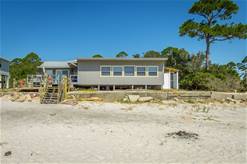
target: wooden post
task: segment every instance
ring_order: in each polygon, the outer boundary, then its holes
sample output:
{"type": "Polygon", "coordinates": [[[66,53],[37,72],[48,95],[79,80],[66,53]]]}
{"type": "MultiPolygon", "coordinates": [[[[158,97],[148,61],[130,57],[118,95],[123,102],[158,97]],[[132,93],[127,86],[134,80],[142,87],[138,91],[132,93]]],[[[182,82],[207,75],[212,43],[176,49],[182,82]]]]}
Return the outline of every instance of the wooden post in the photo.
{"type": "Polygon", "coordinates": [[[7,76],[6,81],[6,88],[9,88],[9,76],[7,76]]]}
{"type": "Polygon", "coordinates": [[[67,99],[68,85],[68,78],[66,77],[65,76],[63,80],[64,90],[64,99],[67,99]]]}

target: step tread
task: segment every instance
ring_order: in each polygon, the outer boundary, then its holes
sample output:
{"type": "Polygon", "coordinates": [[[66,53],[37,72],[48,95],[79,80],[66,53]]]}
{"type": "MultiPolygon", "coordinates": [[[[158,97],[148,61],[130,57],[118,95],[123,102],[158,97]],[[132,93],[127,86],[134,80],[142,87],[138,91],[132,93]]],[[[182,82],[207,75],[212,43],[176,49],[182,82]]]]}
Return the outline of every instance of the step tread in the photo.
{"type": "Polygon", "coordinates": [[[46,91],[42,100],[41,99],[41,104],[58,104],[59,102],[58,98],[59,96],[58,90],[58,86],[49,86],[46,91]]]}

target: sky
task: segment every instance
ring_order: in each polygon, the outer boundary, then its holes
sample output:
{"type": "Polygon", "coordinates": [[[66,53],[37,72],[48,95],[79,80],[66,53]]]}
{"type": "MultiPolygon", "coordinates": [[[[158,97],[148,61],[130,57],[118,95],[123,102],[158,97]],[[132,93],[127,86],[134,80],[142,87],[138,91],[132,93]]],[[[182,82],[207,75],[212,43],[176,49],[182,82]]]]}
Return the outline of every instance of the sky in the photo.
{"type": "MultiPolygon", "coordinates": [[[[43,61],[56,60],[71,60],[81,58],[90,57],[95,54],[101,54],[105,57],[114,57],[118,52],[123,51],[127,52],[131,56],[137,53],[142,54],[149,50],[161,51],[166,47],[171,46],[185,49],[191,53],[196,53],[199,51],[205,51],[205,42],[187,37],[180,37],[178,31],[181,24],[188,19],[198,17],[188,14],[188,10],[196,0],[136,0],[132,1],[128,0],[93,0],[89,1],[83,0],[65,0],[61,1],[55,0],[40,0],[36,1],[32,0],[27,1],[23,0],[0,0],[0,55],[6,59],[11,60],[17,57],[22,57],[31,52],[37,53],[43,61]]],[[[231,41],[218,42],[211,46],[211,58],[213,63],[225,64],[230,61],[239,62],[247,55],[247,41],[235,39],[231,41]]],[[[238,12],[231,21],[236,22],[247,23],[247,0],[234,0],[240,8],[238,12]]]]}

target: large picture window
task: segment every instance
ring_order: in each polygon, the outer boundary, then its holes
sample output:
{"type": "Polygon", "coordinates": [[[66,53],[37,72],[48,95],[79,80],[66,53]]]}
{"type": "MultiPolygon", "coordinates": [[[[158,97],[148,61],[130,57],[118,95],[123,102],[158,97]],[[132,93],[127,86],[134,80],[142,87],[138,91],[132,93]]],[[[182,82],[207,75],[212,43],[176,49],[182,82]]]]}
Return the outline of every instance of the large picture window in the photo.
{"type": "Polygon", "coordinates": [[[158,68],[156,67],[148,67],[148,75],[151,76],[157,76],[158,74],[158,68]]]}
{"type": "Polygon", "coordinates": [[[124,75],[127,76],[134,76],[135,69],[134,66],[125,66],[124,69],[124,75]]]}
{"type": "Polygon", "coordinates": [[[113,75],[116,76],[122,76],[122,67],[118,67],[116,66],[114,67],[113,68],[113,75]]]}
{"type": "Polygon", "coordinates": [[[137,76],[145,76],[146,75],[146,71],[145,67],[137,67],[137,76]]]}
{"type": "Polygon", "coordinates": [[[112,67],[101,67],[101,76],[110,76],[111,68],[112,67]]]}

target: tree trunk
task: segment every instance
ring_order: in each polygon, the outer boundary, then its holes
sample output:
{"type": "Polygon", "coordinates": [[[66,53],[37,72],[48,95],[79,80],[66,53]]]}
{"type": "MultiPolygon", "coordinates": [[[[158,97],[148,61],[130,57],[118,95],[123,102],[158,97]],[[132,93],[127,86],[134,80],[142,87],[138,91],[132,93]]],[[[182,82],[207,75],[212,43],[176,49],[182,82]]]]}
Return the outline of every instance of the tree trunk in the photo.
{"type": "Polygon", "coordinates": [[[206,38],[206,70],[210,69],[209,68],[209,64],[210,58],[209,60],[210,50],[210,45],[209,38],[206,38]]]}

